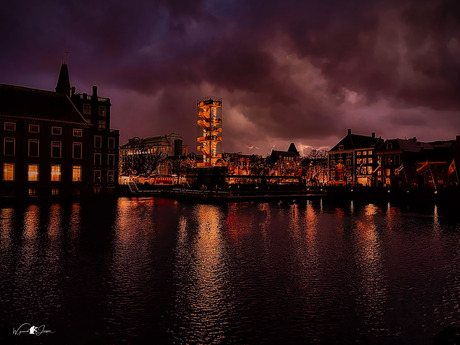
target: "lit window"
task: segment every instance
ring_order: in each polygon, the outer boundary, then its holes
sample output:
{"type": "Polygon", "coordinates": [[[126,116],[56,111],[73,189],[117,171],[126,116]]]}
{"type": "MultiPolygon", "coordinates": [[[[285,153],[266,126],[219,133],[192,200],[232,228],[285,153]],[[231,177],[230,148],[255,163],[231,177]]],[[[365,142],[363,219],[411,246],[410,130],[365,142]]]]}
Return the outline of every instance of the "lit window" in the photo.
{"type": "Polygon", "coordinates": [[[14,156],[15,154],[15,138],[4,138],[4,155],[9,156],[14,156]]]}
{"type": "Polygon", "coordinates": [[[51,191],[51,193],[54,197],[55,196],[60,194],[60,190],[55,188],[54,187],[51,191]]]}
{"type": "Polygon", "coordinates": [[[84,104],[83,105],[83,114],[86,115],[90,115],[91,113],[91,105],[86,103],[84,104]]]}
{"type": "Polygon", "coordinates": [[[39,133],[40,131],[40,126],[35,124],[29,124],[29,132],[32,133],[39,133]]]}
{"type": "Polygon", "coordinates": [[[72,158],[77,159],[81,159],[82,157],[82,143],[80,142],[75,142],[73,143],[72,158]]]}
{"type": "Polygon", "coordinates": [[[83,135],[83,130],[79,128],[74,128],[73,131],[73,136],[80,137],[84,136],[83,135]]]}
{"type": "Polygon", "coordinates": [[[94,139],[94,147],[97,148],[101,148],[102,146],[102,137],[100,136],[95,136],[94,139]]]}
{"type": "Polygon", "coordinates": [[[29,188],[28,191],[28,195],[31,196],[37,196],[38,194],[37,189],[35,188],[29,188]]]}
{"type": "Polygon", "coordinates": [[[75,182],[81,182],[82,178],[82,166],[78,165],[74,165],[73,167],[72,165],[72,181],[75,182]]]}
{"type": "Polygon", "coordinates": [[[115,138],[111,137],[109,137],[108,140],[108,148],[111,149],[115,149],[115,138]]]}
{"type": "Polygon", "coordinates": [[[16,123],[12,122],[5,122],[4,125],[4,130],[7,131],[16,131],[16,123]]]}
{"type": "Polygon", "coordinates": [[[60,182],[61,180],[61,165],[57,164],[52,164],[51,167],[51,181],[54,182],[60,182]]]}
{"type": "Polygon", "coordinates": [[[368,151],[368,155],[372,155],[372,151],[368,151]]]}
{"type": "Polygon", "coordinates": [[[51,157],[54,158],[61,158],[61,142],[59,141],[52,141],[51,146],[51,157]]]}
{"type": "Polygon", "coordinates": [[[106,127],[106,121],[104,120],[99,120],[98,123],[98,129],[105,129],[106,127]]]}
{"type": "Polygon", "coordinates": [[[51,129],[51,134],[54,135],[62,135],[62,127],[57,127],[53,126],[51,129]]]}
{"type": "Polygon", "coordinates": [[[372,164],[373,163],[373,159],[372,158],[368,158],[368,164],[372,164]]]}
{"type": "Polygon", "coordinates": [[[15,170],[15,166],[14,163],[4,163],[3,166],[3,180],[6,181],[14,181],[15,170]]]}
{"type": "Polygon", "coordinates": [[[39,140],[37,139],[29,139],[28,142],[28,153],[29,157],[38,157],[39,155],[39,140]]]}
{"type": "Polygon", "coordinates": [[[357,151],[356,153],[359,157],[361,155],[361,151],[357,151]]]}
{"type": "Polygon", "coordinates": [[[99,116],[105,116],[106,114],[106,107],[104,106],[99,106],[99,116]]]}
{"type": "Polygon", "coordinates": [[[28,181],[38,181],[39,179],[39,165],[37,164],[29,164],[28,167],[28,181]]]}

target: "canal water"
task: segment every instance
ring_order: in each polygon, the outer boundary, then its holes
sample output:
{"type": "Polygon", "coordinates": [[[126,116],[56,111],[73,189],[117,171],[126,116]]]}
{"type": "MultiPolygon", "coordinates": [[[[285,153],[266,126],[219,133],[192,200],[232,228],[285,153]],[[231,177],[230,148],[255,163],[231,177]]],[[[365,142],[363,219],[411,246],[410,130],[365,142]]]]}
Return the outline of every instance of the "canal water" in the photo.
{"type": "Polygon", "coordinates": [[[90,202],[25,205],[0,208],[0,336],[2,344],[262,344],[431,344],[433,336],[447,326],[460,322],[460,218],[433,204],[420,208],[409,205],[377,204],[345,202],[335,203],[325,200],[259,203],[243,202],[218,205],[181,202],[158,198],[120,198],[90,202]],[[19,328],[28,331],[33,325],[41,332],[18,332],[19,328]]]}

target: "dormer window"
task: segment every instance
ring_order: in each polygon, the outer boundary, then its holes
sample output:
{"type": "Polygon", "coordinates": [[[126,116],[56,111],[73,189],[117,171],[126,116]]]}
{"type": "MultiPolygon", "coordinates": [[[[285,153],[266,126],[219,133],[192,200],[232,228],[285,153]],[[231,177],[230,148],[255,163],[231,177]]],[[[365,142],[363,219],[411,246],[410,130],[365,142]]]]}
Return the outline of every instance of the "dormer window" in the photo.
{"type": "Polygon", "coordinates": [[[387,143],[387,147],[385,147],[389,150],[393,149],[392,148],[392,143],[387,143]]]}
{"type": "Polygon", "coordinates": [[[344,150],[344,145],[339,145],[339,150],[344,150]]]}

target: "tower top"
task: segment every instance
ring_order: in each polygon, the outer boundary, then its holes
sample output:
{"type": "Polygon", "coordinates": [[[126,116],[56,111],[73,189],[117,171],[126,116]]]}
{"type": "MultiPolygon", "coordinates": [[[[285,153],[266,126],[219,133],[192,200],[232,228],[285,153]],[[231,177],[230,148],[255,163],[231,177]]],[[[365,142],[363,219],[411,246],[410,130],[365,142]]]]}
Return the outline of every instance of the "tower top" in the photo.
{"type": "MultiPolygon", "coordinates": [[[[59,93],[64,93],[68,95],[70,95],[70,81],[68,67],[67,62],[66,60],[65,62],[61,64],[61,67],[59,75],[57,84],[55,90],[59,93]]],[[[67,56],[66,59],[67,60],[67,56]]]]}

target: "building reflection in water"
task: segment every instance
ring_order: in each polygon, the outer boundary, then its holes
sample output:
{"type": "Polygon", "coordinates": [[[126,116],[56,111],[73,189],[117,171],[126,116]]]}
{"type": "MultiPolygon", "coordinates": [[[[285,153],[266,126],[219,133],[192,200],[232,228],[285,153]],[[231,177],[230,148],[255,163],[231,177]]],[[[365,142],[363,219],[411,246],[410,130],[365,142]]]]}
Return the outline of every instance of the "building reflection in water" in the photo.
{"type": "Polygon", "coordinates": [[[359,270],[360,280],[361,294],[357,296],[359,304],[363,306],[364,321],[367,327],[384,332],[385,330],[381,329],[386,308],[387,298],[387,285],[385,279],[385,274],[382,267],[381,246],[376,221],[376,217],[380,209],[372,203],[363,208],[364,216],[356,219],[356,229],[355,236],[356,240],[355,247],[355,259],[359,270]]]}
{"type": "Polygon", "coordinates": [[[176,251],[176,259],[174,271],[177,291],[175,296],[174,311],[176,318],[182,321],[171,331],[173,338],[182,343],[221,343],[225,338],[226,329],[228,325],[228,315],[232,309],[229,303],[229,297],[225,290],[226,281],[228,274],[225,259],[225,245],[222,235],[222,224],[224,217],[219,207],[212,205],[196,205],[193,210],[194,217],[196,222],[196,228],[193,228],[193,224],[188,224],[184,218],[179,218],[179,227],[176,251]]]}

